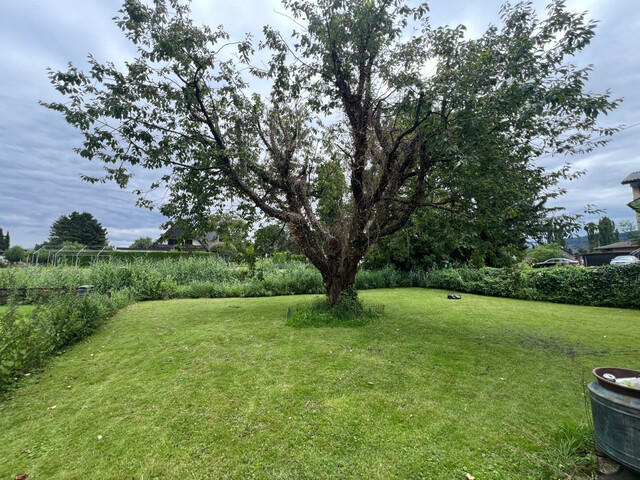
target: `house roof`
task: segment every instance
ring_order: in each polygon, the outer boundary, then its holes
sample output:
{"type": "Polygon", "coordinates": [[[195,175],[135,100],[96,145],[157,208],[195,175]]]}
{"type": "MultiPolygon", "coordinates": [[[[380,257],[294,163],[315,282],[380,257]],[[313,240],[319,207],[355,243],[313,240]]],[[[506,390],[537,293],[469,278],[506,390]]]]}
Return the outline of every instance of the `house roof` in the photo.
{"type": "Polygon", "coordinates": [[[624,184],[628,184],[634,182],[640,181],[640,171],[636,171],[629,174],[621,183],[624,185],[624,184]]]}
{"type": "Polygon", "coordinates": [[[600,246],[593,250],[606,251],[604,250],[619,251],[628,250],[629,252],[638,249],[637,245],[630,241],[621,241],[623,242],[618,242],[606,245],[600,246]]]}

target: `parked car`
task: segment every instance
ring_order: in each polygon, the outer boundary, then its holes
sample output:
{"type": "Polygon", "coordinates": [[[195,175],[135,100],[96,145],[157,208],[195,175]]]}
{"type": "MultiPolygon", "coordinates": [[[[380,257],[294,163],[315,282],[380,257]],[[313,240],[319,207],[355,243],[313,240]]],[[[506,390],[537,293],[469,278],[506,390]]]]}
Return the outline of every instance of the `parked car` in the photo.
{"type": "Polygon", "coordinates": [[[533,265],[533,268],[541,268],[557,266],[576,266],[580,265],[578,261],[565,258],[553,258],[537,263],[533,265]]]}
{"type": "Polygon", "coordinates": [[[640,263],[640,259],[632,255],[621,255],[623,256],[618,256],[612,259],[610,263],[612,265],[626,265],[631,264],[640,263]]]}

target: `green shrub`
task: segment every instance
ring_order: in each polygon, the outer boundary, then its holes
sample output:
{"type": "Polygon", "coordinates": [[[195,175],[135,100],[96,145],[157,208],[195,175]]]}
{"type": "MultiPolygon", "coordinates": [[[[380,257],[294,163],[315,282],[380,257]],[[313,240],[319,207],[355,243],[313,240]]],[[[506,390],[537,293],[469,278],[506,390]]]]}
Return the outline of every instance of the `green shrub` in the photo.
{"type": "Polygon", "coordinates": [[[56,349],[55,332],[47,315],[42,309],[35,310],[29,315],[20,314],[17,305],[12,305],[0,319],[0,391],[15,380],[17,375],[41,365],[56,349]]]}
{"type": "Polygon", "coordinates": [[[4,252],[4,256],[9,262],[13,263],[22,262],[27,257],[27,253],[22,247],[18,246],[13,246],[8,249],[4,252]]]}
{"type": "Polygon", "coordinates": [[[106,295],[89,294],[79,298],[72,295],[60,296],[55,303],[50,304],[43,308],[54,332],[54,348],[58,348],[75,342],[90,335],[105,319],[115,314],[118,308],[106,295]]]}
{"type": "Polygon", "coordinates": [[[485,268],[479,269],[463,268],[451,270],[432,271],[426,274],[423,286],[429,288],[437,288],[484,295],[582,305],[640,309],[640,265],[614,266],[606,265],[599,267],[563,267],[540,269],[503,269],[485,268]]]}
{"type": "Polygon", "coordinates": [[[559,244],[555,243],[549,243],[547,244],[542,244],[534,247],[528,250],[526,255],[530,260],[533,264],[541,262],[551,258],[559,258],[563,257],[564,253],[563,249],[559,244]]]}
{"type": "Polygon", "coordinates": [[[40,305],[33,309],[30,314],[26,314],[13,303],[0,319],[0,392],[23,373],[41,367],[48,358],[65,346],[81,340],[92,333],[119,309],[129,303],[126,293],[120,292],[110,298],[106,295],[90,294],[80,297],[69,295],[61,295],[48,303],[40,305]]]}

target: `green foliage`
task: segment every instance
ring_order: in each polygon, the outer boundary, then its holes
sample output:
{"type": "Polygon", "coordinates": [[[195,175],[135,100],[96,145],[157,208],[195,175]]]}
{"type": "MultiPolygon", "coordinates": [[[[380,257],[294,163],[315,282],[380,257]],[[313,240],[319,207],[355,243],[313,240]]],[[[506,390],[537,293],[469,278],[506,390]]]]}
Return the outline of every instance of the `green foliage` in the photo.
{"type": "MultiPolygon", "coordinates": [[[[494,201],[492,206],[485,205],[483,210],[468,216],[440,210],[424,209],[415,213],[403,230],[379,240],[366,256],[363,264],[366,269],[377,269],[390,265],[406,272],[413,270],[424,270],[434,268],[440,260],[446,260],[456,264],[469,264],[480,267],[486,265],[500,267],[513,265],[523,254],[526,248],[525,237],[535,233],[531,228],[531,216],[527,221],[523,212],[507,205],[508,201],[506,195],[499,195],[506,203],[494,201]]],[[[485,192],[488,200],[493,196],[485,192]]]]}
{"type": "Polygon", "coordinates": [[[615,228],[615,222],[607,217],[603,217],[599,219],[598,226],[598,240],[600,246],[608,245],[619,241],[619,232],[615,228]]]}
{"type": "Polygon", "coordinates": [[[120,294],[110,298],[103,295],[89,294],[79,298],[71,295],[60,295],[45,304],[40,305],[29,313],[24,313],[13,303],[0,318],[0,391],[4,390],[24,373],[39,369],[51,356],[62,348],[86,337],[91,334],[120,308],[128,304],[127,297],[120,294]]]}
{"type": "MultiPolygon", "coordinates": [[[[221,257],[229,261],[235,258],[236,253],[235,249],[230,252],[222,251],[210,252],[169,250],[171,251],[138,251],[116,250],[107,250],[103,251],[86,249],[80,252],[80,246],[73,249],[65,249],[65,255],[57,258],[57,264],[76,265],[76,254],[80,253],[77,264],[78,266],[87,267],[97,263],[105,262],[128,263],[144,260],[144,261],[157,262],[164,260],[194,258],[221,257]]],[[[38,264],[44,265],[52,263],[52,258],[45,253],[41,252],[36,260],[38,264]]]]}
{"type": "MultiPolygon", "coordinates": [[[[189,6],[174,0],[126,1],[115,22],[136,48],[137,58],[123,67],[91,57],[86,73],[71,64],[67,71],[50,71],[50,81],[65,100],[45,104],[83,133],[80,156],[103,161],[106,175],[84,178],[91,182],[110,180],[125,188],[137,167],[161,172],[150,187],[168,189],[168,198],[160,212],[176,221],[202,228],[212,207],[223,207],[231,198],[250,214],[256,210],[287,224],[303,252],[322,273],[327,291],[336,292],[348,286],[368,248],[402,229],[418,206],[444,208],[460,215],[452,219],[435,214],[424,221],[434,234],[449,233],[453,247],[431,250],[429,256],[459,257],[475,265],[508,266],[513,256],[525,250],[524,237],[542,235],[543,219],[560,209],[545,204],[562,193],[558,181],[575,177],[567,166],[548,173],[536,161],[540,156],[583,153],[605,144],[617,128],[598,128],[597,120],[618,105],[607,92],[600,94],[585,90],[591,67],[576,67],[574,60],[593,38],[596,22],[567,10],[563,1],[554,1],[541,19],[528,1],[502,7],[500,23],[473,39],[465,38],[464,27],[431,27],[426,4],[398,1],[282,1],[301,28],[293,34],[294,42],[267,26],[262,39],[231,39],[223,28],[197,27],[190,18],[189,6]],[[428,75],[424,68],[430,60],[437,64],[428,75]],[[264,68],[255,68],[259,49],[264,68]],[[454,238],[459,224],[465,234],[454,238]]],[[[214,227],[223,240],[248,257],[241,239],[226,240],[223,228],[214,227]]],[[[152,207],[145,188],[139,189],[140,205],[152,207]]],[[[414,255],[407,249],[404,269],[423,267],[410,262],[414,255]]]]}
{"type": "Polygon", "coordinates": [[[532,263],[538,263],[546,260],[552,258],[562,258],[564,255],[562,248],[559,244],[555,243],[548,243],[535,246],[527,251],[527,257],[529,257],[532,263]]]}
{"type": "Polygon", "coordinates": [[[400,271],[390,266],[385,267],[377,270],[362,270],[358,272],[355,282],[355,287],[360,290],[383,288],[391,288],[405,286],[411,286],[411,276],[406,272],[400,271]]]}
{"type": "Polygon", "coordinates": [[[327,298],[317,299],[310,304],[298,305],[288,309],[286,322],[287,326],[300,327],[352,326],[360,326],[369,324],[374,319],[381,316],[384,312],[384,306],[363,304],[359,299],[355,288],[349,287],[342,292],[335,305],[331,307],[327,298]]]}
{"type": "Polygon", "coordinates": [[[592,222],[590,222],[585,225],[585,230],[587,234],[588,246],[588,251],[591,252],[599,246],[598,229],[598,225],[592,222]]]}
{"type": "Polygon", "coordinates": [[[548,470],[546,478],[561,478],[566,477],[566,472],[571,471],[573,478],[594,478],[597,473],[597,465],[595,455],[596,449],[593,425],[585,421],[579,422],[573,421],[566,421],[556,428],[552,434],[551,445],[553,449],[548,452],[547,466],[548,470]]]}
{"type": "Polygon", "coordinates": [[[270,257],[273,263],[280,268],[282,268],[288,264],[293,263],[307,264],[307,259],[304,255],[292,253],[291,251],[285,251],[283,252],[277,252],[273,253],[270,257]]]}
{"type": "Polygon", "coordinates": [[[209,281],[192,281],[185,285],[181,285],[176,288],[175,295],[178,298],[222,298],[226,297],[225,284],[216,283],[209,281]]]}
{"type": "Polygon", "coordinates": [[[10,239],[9,232],[5,235],[3,231],[2,227],[0,227],[0,251],[5,251],[9,249],[10,247],[10,239]]]}
{"type": "Polygon", "coordinates": [[[625,235],[626,239],[636,245],[640,246],[640,233],[637,229],[637,223],[627,220],[622,220],[619,225],[620,231],[625,235]]]}
{"type": "Polygon", "coordinates": [[[230,213],[224,212],[210,215],[200,228],[206,231],[205,233],[211,232],[215,232],[219,241],[232,244],[237,248],[246,244],[249,231],[251,225],[247,221],[240,217],[230,213]]]}
{"type": "Polygon", "coordinates": [[[637,293],[640,289],[640,265],[612,266],[605,266],[585,268],[576,267],[566,268],[552,268],[533,270],[482,268],[478,269],[464,268],[429,272],[425,277],[423,286],[431,288],[439,288],[484,295],[582,305],[640,309],[640,298],[637,293]]]}
{"type": "Polygon", "coordinates": [[[141,237],[135,240],[134,241],[129,247],[130,248],[140,250],[147,250],[153,246],[154,242],[152,238],[147,236],[145,237],[141,237]]]}
{"type": "Polygon", "coordinates": [[[19,246],[14,246],[9,248],[5,251],[4,256],[9,262],[14,263],[20,262],[24,261],[27,256],[27,252],[23,248],[19,246]]]}
{"type": "Polygon", "coordinates": [[[260,228],[255,232],[254,239],[254,248],[256,256],[263,256],[269,254],[287,254],[291,255],[291,252],[299,252],[298,247],[292,239],[287,228],[283,225],[271,224],[260,228]]]}
{"type": "MultiPolygon", "coordinates": [[[[253,268],[230,265],[218,256],[195,256],[154,261],[139,259],[125,263],[98,263],[89,268],[61,267],[33,267],[0,269],[0,288],[16,289],[24,287],[68,287],[74,290],[79,285],[94,285],[98,292],[105,293],[126,290],[134,300],[152,300],[170,298],[248,297],[301,294],[318,294],[324,291],[321,275],[304,262],[294,261],[281,263],[281,259],[258,258],[253,268]]],[[[587,267],[535,269],[457,268],[450,270],[414,270],[407,272],[389,266],[375,271],[362,270],[357,274],[354,285],[359,290],[416,286],[446,289],[484,295],[575,304],[639,309],[640,265],[587,267]]],[[[37,297],[26,301],[37,302],[37,297]]]]}
{"type": "Polygon", "coordinates": [[[342,165],[339,157],[335,157],[318,166],[317,171],[316,188],[320,191],[317,209],[318,217],[329,226],[332,226],[343,219],[346,210],[345,197],[348,190],[344,174],[345,170],[342,165]]]}
{"type": "Polygon", "coordinates": [[[56,346],[55,333],[47,317],[41,309],[36,310],[30,315],[21,314],[17,306],[13,305],[0,318],[0,391],[4,390],[18,376],[32,368],[40,366],[53,352],[56,346]]]}
{"type": "Polygon", "coordinates": [[[55,220],[50,229],[50,236],[48,241],[50,244],[59,245],[65,242],[75,242],[83,246],[100,247],[107,245],[107,231],[91,214],[86,212],[80,213],[74,211],[68,216],[64,215],[55,220]]]}

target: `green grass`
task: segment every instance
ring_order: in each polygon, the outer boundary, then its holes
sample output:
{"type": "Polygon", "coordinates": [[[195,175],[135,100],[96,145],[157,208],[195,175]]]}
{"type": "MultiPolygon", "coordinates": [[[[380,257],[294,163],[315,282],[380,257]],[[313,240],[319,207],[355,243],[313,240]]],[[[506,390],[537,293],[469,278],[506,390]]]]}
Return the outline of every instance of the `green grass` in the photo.
{"type": "Polygon", "coordinates": [[[459,301],[446,300],[446,291],[416,289],[362,291],[363,301],[385,305],[385,315],[361,327],[297,328],[284,325],[287,307],[313,297],[286,297],[146,302],[127,307],[96,334],[55,359],[44,372],[29,376],[10,396],[0,401],[0,478],[12,478],[19,473],[29,473],[29,479],[115,478],[130,479],[277,478],[464,479],[467,472],[479,479],[512,479],[589,478],[588,474],[574,475],[564,448],[567,424],[587,422],[589,406],[584,392],[594,366],[612,365],[638,369],[638,311],[560,305],[466,295],[459,301]]]}
{"type": "MultiPolygon", "coordinates": [[[[16,307],[19,309],[17,310],[20,315],[27,316],[31,314],[35,308],[35,306],[31,305],[23,305],[16,307]]],[[[0,316],[4,315],[9,309],[11,307],[3,305],[0,305],[0,316]]]]}

